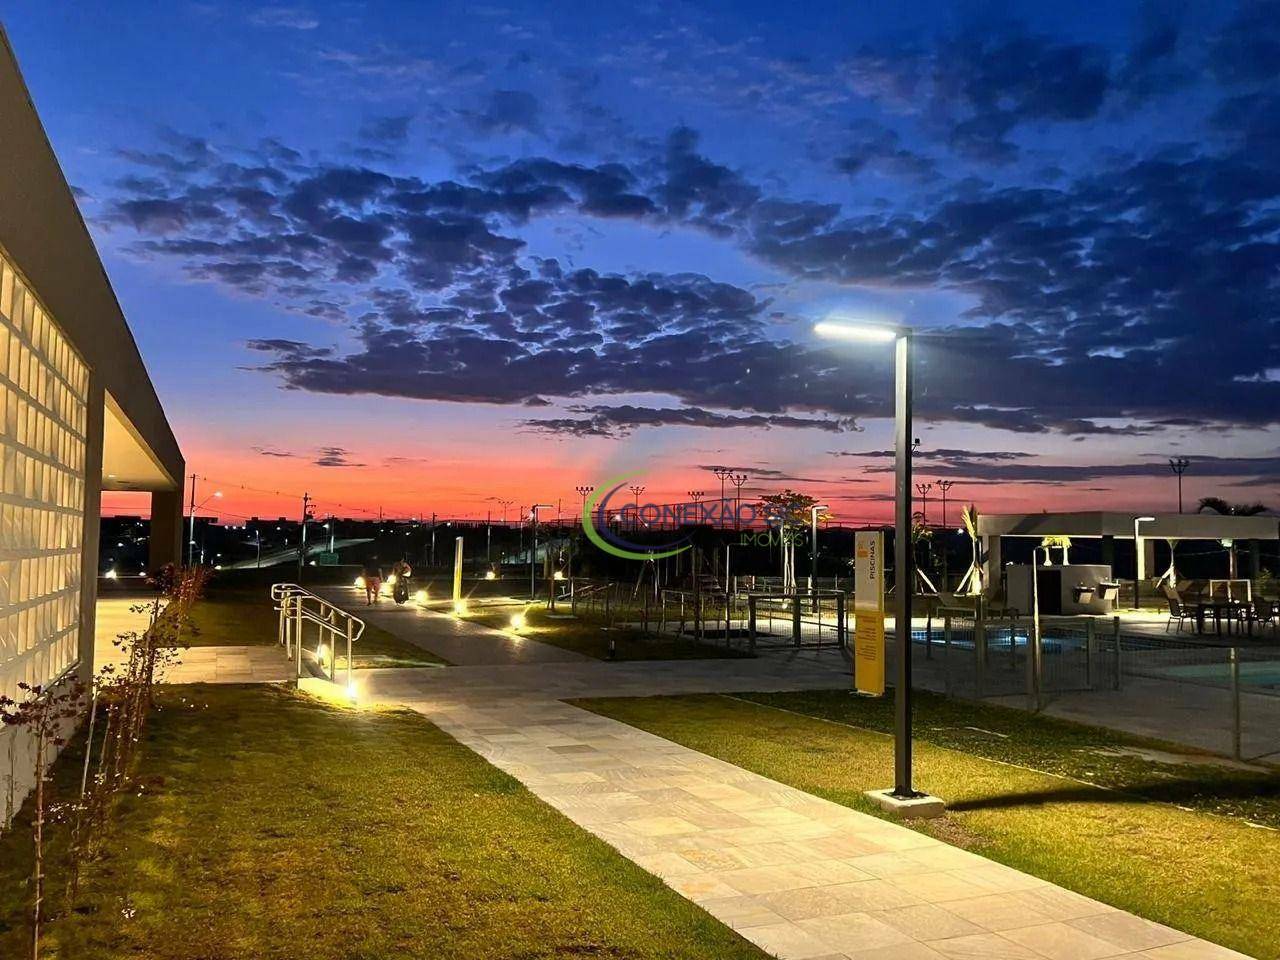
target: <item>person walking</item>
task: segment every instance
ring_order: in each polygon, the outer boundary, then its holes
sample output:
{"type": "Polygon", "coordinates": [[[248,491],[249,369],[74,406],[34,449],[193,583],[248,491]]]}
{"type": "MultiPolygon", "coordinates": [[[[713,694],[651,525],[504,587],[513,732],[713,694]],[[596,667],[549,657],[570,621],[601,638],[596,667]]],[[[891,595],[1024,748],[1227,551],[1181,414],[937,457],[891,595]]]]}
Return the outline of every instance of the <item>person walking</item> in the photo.
{"type": "Polygon", "coordinates": [[[365,560],[362,576],[366,592],[366,605],[373,605],[378,600],[382,583],[382,570],[378,563],[377,556],[365,560]]]}

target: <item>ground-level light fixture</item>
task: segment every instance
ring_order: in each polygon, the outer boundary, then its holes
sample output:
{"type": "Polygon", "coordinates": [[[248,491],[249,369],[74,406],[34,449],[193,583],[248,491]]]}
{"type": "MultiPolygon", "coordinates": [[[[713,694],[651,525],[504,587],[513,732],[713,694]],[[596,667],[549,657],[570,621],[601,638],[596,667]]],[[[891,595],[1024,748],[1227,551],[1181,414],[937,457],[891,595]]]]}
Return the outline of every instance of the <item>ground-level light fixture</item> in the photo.
{"type": "Polygon", "coordinates": [[[510,625],[513,630],[522,630],[526,625],[526,619],[524,613],[515,613],[510,619],[510,625]]]}
{"type": "Polygon", "coordinates": [[[484,578],[489,581],[496,580],[496,573],[493,569],[486,571],[484,578]]]}
{"type": "Polygon", "coordinates": [[[361,576],[357,576],[354,581],[354,586],[357,588],[364,588],[366,585],[365,577],[361,576]]]}
{"type": "Polygon", "coordinates": [[[453,611],[456,616],[462,617],[467,615],[467,605],[465,600],[459,600],[454,603],[453,611]]]}

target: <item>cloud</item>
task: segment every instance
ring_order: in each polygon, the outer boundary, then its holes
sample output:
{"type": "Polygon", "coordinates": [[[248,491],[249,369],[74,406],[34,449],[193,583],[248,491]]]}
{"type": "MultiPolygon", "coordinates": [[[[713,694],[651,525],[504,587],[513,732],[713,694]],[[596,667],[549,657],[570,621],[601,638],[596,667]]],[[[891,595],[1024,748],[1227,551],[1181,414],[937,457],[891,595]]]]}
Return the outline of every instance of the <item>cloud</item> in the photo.
{"type": "MultiPolygon", "coordinates": [[[[370,394],[445,401],[527,404],[649,393],[682,408],[760,415],[866,419],[890,415],[891,371],[880,356],[810,339],[803,324],[758,292],[699,273],[607,272],[535,256],[526,247],[522,228],[537,217],[627,218],[663,229],[702,230],[789,279],[837,286],[944,291],[971,304],[965,315],[917,340],[919,418],[982,425],[1014,433],[1134,437],[1186,425],[1259,425],[1280,422],[1280,383],[1265,372],[1280,367],[1280,289],[1273,281],[1280,264],[1280,174],[1245,145],[1271,135],[1274,106],[1264,93],[1228,97],[1213,116],[1221,147],[1182,148],[1115,160],[1052,187],[942,181],[909,205],[855,209],[777,194],[703,152],[694,131],[680,126],[643,156],[593,165],[533,156],[471,169],[460,179],[428,180],[361,166],[306,162],[278,142],[235,152],[174,134],[163,141],[178,162],[157,165],[146,152],[101,204],[111,225],[135,232],[138,256],[174,259],[194,278],[235,288],[303,314],[345,324],[342,348],[260,338],[248,344],[287,388],[336,394],[370,394]]],[[[982,71],[954,78],[951,96],[984,103],[995,80],[982,71]]],[[[1037,39],[1016,56],[1089,66],[1093,54],[1055,52],[1037,39]]],[[[1050,114],[1029,81],[1018,81],[1010,95],[1028,115],[1050,114]]],[[[931,58],[916,66],[937,78],[931,58]]],[[[1088,110],[1056,107],[1065,118],[1088,110]]]]}
{"type": "Polygon", "coordinates": [[[464,114],[473,130],[484,135],[525,133],[539,135],[543,133],[541,104],[533,94],[522,90],[495,90],[488,93],[479,110],[464,114]]]}
{"type": "Polygon", "coordinates": [[[613,406],[596,405],[573,407],[571,411],[584,416],[525,420],[521,423],[525,428],[543,433],[618,438],[625,437],[640,427],[681,426],[710,428],[799,429],[814,429],[838,433],[857,429],[856,423],[848,419],[803,417],[787,415],[746,415],[715,412],[697,408],[652,408],[627,405],[613,406]]]}
{"type": "Polygon", "coordinates": [[[322,467],[361,467],[366,465],[362,463],[355,462],[350,459],[350,451],[342,447],[333,446],[319,448],[319,454],[313,461],[314,465],[322,467]]]}
{"type": "Polygon", "coordinates": [[[248,14],[248,18],[251,23],[264,27],[271,27],[303,31],[314,30],[321,24],[315,15],[301,7],[296,6],[266,5],[259,6],[248,14]]]}

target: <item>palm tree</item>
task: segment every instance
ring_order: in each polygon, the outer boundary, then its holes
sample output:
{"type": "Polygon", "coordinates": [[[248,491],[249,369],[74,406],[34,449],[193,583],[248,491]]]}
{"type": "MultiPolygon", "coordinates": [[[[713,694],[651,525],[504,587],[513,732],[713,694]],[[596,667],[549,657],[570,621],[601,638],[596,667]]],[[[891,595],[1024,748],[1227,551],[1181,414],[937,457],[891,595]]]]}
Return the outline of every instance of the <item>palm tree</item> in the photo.
{"type": "Polygon", "coordinates": [[[1267,512],[1268,508],[1261,503],[1245,504],[1232,504],[1219,497],[1206,497],[1199,500],[1197,512],[1201,513],[1209,510],[1221,515],[1244,516],[1255,516],[1267,512]]]}
{"type": "MultiPolygon", "coordinates": [[[[1201,513],[1207,510],[1223,515],[1234,516],[1254,516],[1267,512],[1268,508],[1261,503],[1245,504],[1232,504],[1219,497],[1206,497],[1199,500],[1197,512],[1201,513]]],[[[1229,561],[1229,577],[1233,580],[1237,578],[1237,554],[1234,540],[1227,540],[1222,543],[1228,549],[1229,561]]]]}

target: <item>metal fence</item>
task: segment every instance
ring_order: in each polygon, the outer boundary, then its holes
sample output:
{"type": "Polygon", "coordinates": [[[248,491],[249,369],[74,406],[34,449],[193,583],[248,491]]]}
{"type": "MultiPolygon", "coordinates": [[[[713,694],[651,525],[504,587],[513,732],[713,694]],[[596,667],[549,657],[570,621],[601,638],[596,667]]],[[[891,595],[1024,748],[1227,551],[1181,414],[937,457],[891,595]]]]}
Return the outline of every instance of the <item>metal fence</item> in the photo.
{"type": "Polygon", "coordinates": [[[1259,640],[1235,645],[1125,633],[1118,618],[1094,618],[1047,622],[1037,637],[1029,620],[981,618],[975,610],[941,610],[924,628],[913,631],[913,669],[919,683],[957,697],[1004,700],[1038,711],[1057,703],[1056,712],[1086,722],[1177,741],[1243,759],[1280,760],[1280,645],[1259,640]]]}

